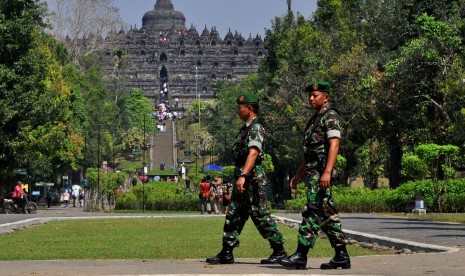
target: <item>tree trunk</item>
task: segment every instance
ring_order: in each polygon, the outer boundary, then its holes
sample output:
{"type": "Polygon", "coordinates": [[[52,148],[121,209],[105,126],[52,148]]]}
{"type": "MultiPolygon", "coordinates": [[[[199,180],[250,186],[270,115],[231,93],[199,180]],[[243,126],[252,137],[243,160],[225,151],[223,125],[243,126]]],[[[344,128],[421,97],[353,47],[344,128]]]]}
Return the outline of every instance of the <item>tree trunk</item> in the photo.
{"type": "Polygon", "coordinates": [[[373,190],[378,188],[378,180],[379,176],[378,169],[380,164],[379,163],[379,155],[378,148],[379,150],[379,145],[377,137],[373,137],[371,141],[370,148],[370,156],[368,172],[368,181],[367,185],[373,190]]]}
{"type": "Polygon", "coordinates": [[[352,174],[353,175],[354,170],[356,167],[357,166],[355,153],[357,149],[358,148],[353,148],[351,149],[346,151],[346,159],[347,161],[346,166],[343,173],[341,181],[350,187],[350,183],[349,178],[352,174]]]}
{"type": "Polygon", "coordinates": [[[401,162],[403,153],[400,141],[396,138],[391,138],[390,143],[390,152],[389,175],[389,186],[394,189],[398,187],[400,185],[401,173],[401,162]]]}

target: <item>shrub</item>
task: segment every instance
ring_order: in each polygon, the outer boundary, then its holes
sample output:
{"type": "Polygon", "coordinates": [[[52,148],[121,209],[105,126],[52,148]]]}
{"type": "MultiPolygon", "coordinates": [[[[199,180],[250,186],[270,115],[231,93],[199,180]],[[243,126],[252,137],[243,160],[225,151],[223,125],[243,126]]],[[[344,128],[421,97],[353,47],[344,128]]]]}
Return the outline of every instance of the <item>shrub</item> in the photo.
{"type": "MultiPolygon", "coordinates": [[[[339,186],[333,186],[334,205],[339,212],[354,213],[385,212],[404,212],[407,206],[415,195],[419,195],[423,196],[427,208],[431,211],[437,211],[432,180],[421,180],[408,182],[403,184],[396,189],[384,188],[374,190],[362,188],[351,189],[351,188],[339,186]]],[[[465,212],[465,194],[462,193],[465,189],[465,179],[449,180],[447,199],[443,211],[446,212],[465,212]]],[[[305,197],[285,201],[285,207],[288,212],[301,212],[306,202],[305,197]]],[[[304,193],[300,191],[299,194],[304,193]]]]}
{"type": "Polygon", "coordinates": [[[397,210],[396,204],[397,200],[391,200],[392,190],[383,188],[375,190],[362,188],[352,189],[345,187],[335,187],[333,190],[334,197],[333,201],[334,201],[335,208],[341,212],[354,213],[381,212],[389,212],[397,210]]]}
{"type": "Polygon", "coordinates": [[[402,170],[401,172],[403,179],[411,181],[414,180],[423,179],[426,174],[428,170],[428,168],[424,162],[417,156],[412,154],[404,154],[402,158],[402,170]]]}
{"type": "Polygon", "coordinates": [[[123,193],[117,198],[115,206],[115,209],[120,209],[118,210],[127,209],[138,209],[139,205],[139,203],[135,194],[131,192],[126,192],[124,193],[123,193]]]}
{"type": "Polygon", "coordinates": [[[455,212],[460,213],[465,212],[465,194],[454,194],[450,193],[448,196],[447,203],[443,211],[446,212],[455,212]]]}
{"type": "Polygon", "coordinates": [[[307,201],[305,197],[301,197],[301,198],[289,200],[285,200],[285,207],[288,212],[295,212],[299,213],[302,212],[305,206],[306,202],[307,201]]]}
{"type": "Polygon", "coordinates": [[[198,210],[198,197],[178,183],[158,181],[136,186],[131,190],[122,194],[117,200],[116,205],[116,209],[142,209],[142,203],[145,196],[145,210],[176,211],[189,211],[198,210]]]}

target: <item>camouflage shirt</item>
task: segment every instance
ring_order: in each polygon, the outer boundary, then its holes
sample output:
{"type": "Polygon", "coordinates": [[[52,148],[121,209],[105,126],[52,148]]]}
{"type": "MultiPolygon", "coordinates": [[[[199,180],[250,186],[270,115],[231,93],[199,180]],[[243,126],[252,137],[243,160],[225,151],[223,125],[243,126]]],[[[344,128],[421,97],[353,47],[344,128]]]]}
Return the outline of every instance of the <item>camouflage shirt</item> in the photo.
{"type": "Polygon", "coordinates": [[[337,111],[333,109],[328,105],[321,110],[320,113],[315,113],[310,120],[305,131],[303,145],[304,156],[307,170],[312,169],[321,168],[326,162],[321,160],[326,159],[329,147],[329,138],[341,138],[341,129],[339,115],[337,111]],[[317,124],[313,127],[314,123],[322,113],[323,115],[317,124]]]}
{"type": "Polygon", "coordinates": [[[236,138],[235,142],[233,146],[233,155],[234,153],[236,167],[244,166],[249,152],[249,147],[257,147],[259,151],[259,154],[255,163],[260,164],[263,159],[264,155],[263,151],[265,136],[265,129],[261,124],[257,122],[257,118],[254,119],[245,123],[242,127],[236,138]]]}

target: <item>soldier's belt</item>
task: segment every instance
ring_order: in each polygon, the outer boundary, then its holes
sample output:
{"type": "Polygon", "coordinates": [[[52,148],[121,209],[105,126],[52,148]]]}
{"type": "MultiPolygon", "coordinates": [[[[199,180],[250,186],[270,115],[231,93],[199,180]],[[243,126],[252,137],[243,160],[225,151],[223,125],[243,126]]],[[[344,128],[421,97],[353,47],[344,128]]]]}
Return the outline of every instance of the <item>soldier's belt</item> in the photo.
{"type": "Polygon", "coordinates": [[[324,154],[318,154],[311,152],[313,153],[305,153],[304,155],[304,159],[307,161],[316,161],[320,162],[326,159],[326,155],[324,154]]]}

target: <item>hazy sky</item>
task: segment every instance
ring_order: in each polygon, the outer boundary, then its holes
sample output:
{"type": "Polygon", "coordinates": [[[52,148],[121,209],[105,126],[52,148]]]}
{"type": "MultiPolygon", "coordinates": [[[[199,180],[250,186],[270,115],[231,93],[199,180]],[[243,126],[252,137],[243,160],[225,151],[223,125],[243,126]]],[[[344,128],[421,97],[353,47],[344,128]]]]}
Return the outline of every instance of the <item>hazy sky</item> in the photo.
{"type": "MultiPolygon", "coordinates": [[[[287,10],[287,0],[172,0],[175,10],[183,13],[186,19],[186,27],[188,28],[193,24],[200,33],[207,24],[208,31],[215,25],[221,37],[225,36],[230,28],[233,34],[236,30],[246,38],[251,34],[254,38],[257,33],[264,38],[264,28],[271,29],[271,21],[274,17],[284,15],[287,10]]],[[[145,13],[153,9],[157,0],[113,0],[116,7],[119,8],[122,19],[127,23],[138,28],[142,27],[142,18],[145,13]]],[[[316,9],[316,4],[317,0],[292,0],[292,11],[301,13],[305,18],[309,18],[316,9]]]]}

